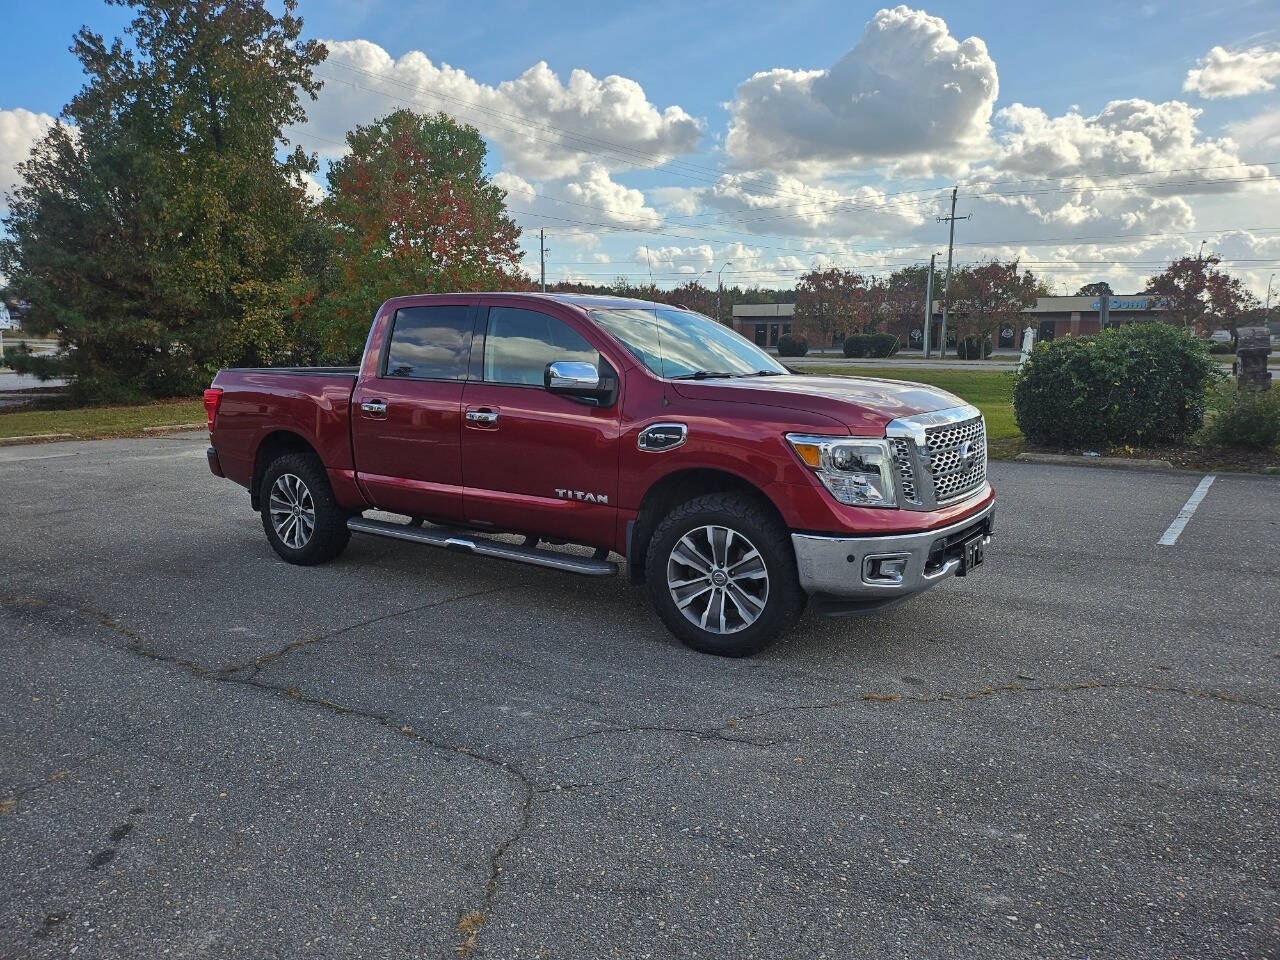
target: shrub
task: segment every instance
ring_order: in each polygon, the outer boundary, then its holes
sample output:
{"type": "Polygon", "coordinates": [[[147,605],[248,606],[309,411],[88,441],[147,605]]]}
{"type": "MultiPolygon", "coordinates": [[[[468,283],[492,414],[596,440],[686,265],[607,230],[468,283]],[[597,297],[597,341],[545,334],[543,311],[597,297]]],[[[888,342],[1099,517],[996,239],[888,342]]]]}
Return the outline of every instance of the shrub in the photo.
{"type": "Polygon", "coordinates": [[[849,336],[844,342],[843,352],[846,357],[866,357],[871,354],[872,342],[870,335],[860,333],[849,336]]]}
{"type": "Polygon", "coordinates": [[[1025,437],[1033,443],[1068,447],[1129,444],[1154,444],[1186,441],[1203,427],[1207,388],[1222,375],[1204,347],[1184,329],[1159,322],[1110,328],[1094,336],[1039,342],[1017,377],[1013,393],[1014,416],[1025,437]]]}
{"type": "Polygon", "coordinates": [[[779,356],[792,357],[804,356],[808,351],[808,344],[806,339],[802,336],[790,334],[785,334],[778,338],[777,351],[779,356]]]}
{"type": "Polygon", "coordinates": [[[991,356],[993,349],[992,341],[988,337],[968,336],[957,342],[956,348],[958,357],[962,359],[985,359],[991,356]]]}
{"type": "Polygon", "coordinates": [[[900,345],[900,340],[895,334],[883,333],[860,333],[852,335],[844,341],[843,352],[846,357],[875,357],[882,358],[892,356],[898,352],[900,345]]]}
{"type": "Polygon", "coordinates": [[[896,335],[884,332],[871,334],[873,356],[882,358],[892,356],[898,352],[900,345],[900,340],[896,335]]]}
{"type": "Polygon", "coordinates": [[[1215,445],[1270,449],[1280,443],[1280,391],[1274,388],[1266,391],[1249,390],[1239,391],[1228,387],[1223,392],[1221,401],[1211,419],[1206,432],[1207,439],[1215,445]]]}
{"type": "Polygon", "coordinates": [[[1215,355],[1234,355],[1236,351],[1235,343],[1228,341],[1211,341],[1209,347],[1209,353],[1215,355]]]}

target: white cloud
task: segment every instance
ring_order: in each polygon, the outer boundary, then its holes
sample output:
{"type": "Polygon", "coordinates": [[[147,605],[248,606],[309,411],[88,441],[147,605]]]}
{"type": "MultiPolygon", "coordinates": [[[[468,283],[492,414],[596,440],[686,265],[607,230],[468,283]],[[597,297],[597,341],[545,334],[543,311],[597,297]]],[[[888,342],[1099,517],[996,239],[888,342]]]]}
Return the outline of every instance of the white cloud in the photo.
{"type": "Polygon", "coordinates": [[[608,223],[634,227],[657,228],[663,220],[656,210],[646,204],[644,194],[639,190],[627,187],[612,180],[604,167],[597,164],[586,165],[580,179],[566,183],[563,188],[565,198],[579,204],[583,204],[596,208],[587,212],[592,220],[602,219],[608,223]]]}
{"type": "Polygon", "coordinates": [[[1196,125],[1201,111],[1177,100],[1159,103],[1135,99],[1109,102],[1097,115],[1087,116],[1075,111],[1051,117],[1041,109],[1017,103],[996,113],[998,156],[969,176],[970,191],[990,194],[977,206],[985,219],[991,217],[1017,236],[1043,225],[1118,229],[1142,232],[1189,230],[1197,224],[1188,196],[1235,194],[1249,189],[1254,204],[1274,204],[1277,182],[1265,165],[1243,165],[1235,142],[1230,138],[1216,139],[1203,136],[1196,125]],[[1019,210],[1025,217],[1009,216],[1019,210]]]}
{"type": "Polygon", "coordinates": [[[11,191],[19,181],[15,165],[27,159],[34,143],[42,137],[55,122],[55,118],[45,113],[37,113],[21,108],[10,110],[0,110],[0,194],[11,191]]]}
{"type": "Polygon", "coordinates": [[[1280,76],[1280,47],[1257,46],[1237,51],[1230,51],[1221,46],[1214,46],[1206,56],[1197,61],[1197,67],[1188,71],[1183,86],[1184,91],[1196,93],[1207,99],[1238,97],[1275,89],[1274,79],[1280,76]]]}
{"type": "Polygon", "coordinates": [[[977,146],[984,138],[998,88],[997,68],[982,40],[973,36],[961,42],[952,37],[944,20],[904,6],[880,10],[865,28],[856,46],[828,70],[800,70],[779,68],[757,74],[740,84],[729,107],[732,116],[725,148],[732,159],[747,168],[779,168],[898,158],[977,146]]]}
{"type": "Polygon", "coordinates": [[[1261,151],[1280,150],[1280,107],[1264,112],[1246,120],[1230,124],[1226,128],[1229,135],[1245,149],[1261,151]]]}
{"type": "Polygon", "coordinates": [[[432,62],[422,51],[410,51],[395,60],[379,45],[365,40],[326,41],[330,56],[322,71],[328,76],[317,101],[308,107],[309,131],[330,141],[341,141],[347,130],[407,105],[422,111],[444,111],[475,127],[502,150],[504,167],[521,176],[536,179],[577,176],[591,163],[611,169],[657,166],[673,156],[695,150],[701,137],[701,124],[677,105],[658,109],[634,80],[615,75],[599,78],[582,69],[573,70],[566,85],[544,62],[538,62],[516,78],[493,86],[477,82],[460,69],[432,62]]]}
{"type": "Polygon", "coordinates": [[[690,216],[699,211],[701,191],[695,188],[663,186],[654,188],[649,191],[650,198],[671,215],[690,216]]]}
{"type": "Polygon", "coordinates": [[[701,195],[704,205],[732,214],[726,224],[757,233],[805,236],[882,236],[896,234],[920,225],[932,214],[917,203],[889,200],[884,192],[868,185],[839,187],[819,182],[810,183],[793,176],[771,172],[750,174],[727,174],[701,195]]]}

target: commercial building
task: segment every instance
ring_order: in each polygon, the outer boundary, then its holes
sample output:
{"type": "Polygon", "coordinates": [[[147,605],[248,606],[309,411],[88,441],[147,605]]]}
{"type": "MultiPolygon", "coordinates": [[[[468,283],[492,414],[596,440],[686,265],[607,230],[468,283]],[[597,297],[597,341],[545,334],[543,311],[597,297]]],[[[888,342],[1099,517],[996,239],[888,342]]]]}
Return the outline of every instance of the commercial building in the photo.
{"type": "MultiPolygon", "coordinates": [[[[1020,349],[1024,330],[1028,325],[1036,331],[1037,340],[1047,340],[1065,336],[1081,336],[1096,333],[1104,327],[1159,319],[1165,308],[1160,297],[1146,294],[1112,295],[1105,298],[1094,296],[1050,296],[1038,298],[1035,305],[1024,310],[1018,324],[1006,323],[996,331],[996,348],[1020,349]]],[[[733,307],[732,326],[738,332],[761,347],[775,347],[779,337],[790,332],[795,305],[791,303],[737,305],[733,307]]],[[[908,324],[890,321],[885,326],[888,332],[899,334],[906,349],[921,349],[923,342],[923,317],[908,324]]],[[[938,348],[941,332],[942,300],[934,302],[932,329],[933,346],[938,348]]],[[[954,347],[957,318],[953,313],[948,331],[948,345],[954,347]]]]}
{"type": "MultiPolygon", "coordinates": [[[[1162,297],[1145,294],[1119,295],[1112,294],[1105,298],[1084,296],[1055,296],[1039,298],[1035,306],[1023,311],[1032,327],[1036,329],[1038,341],[1069,335],[1080,336],[1099,332],[1103,327],[1158,320],[1165,308],[1162,297]]],[[[1019,346],[1021,334],[1018,330],[1019,346]]]]}
{"type": "Polygon", "coordinates": [[[790,333],[794,307],[794,303],[776,303],[772,304],[746,304],[734,305],[732,313],[732,326],[735,331],[762,347],[776,347],[779,336],[790,333]]]}

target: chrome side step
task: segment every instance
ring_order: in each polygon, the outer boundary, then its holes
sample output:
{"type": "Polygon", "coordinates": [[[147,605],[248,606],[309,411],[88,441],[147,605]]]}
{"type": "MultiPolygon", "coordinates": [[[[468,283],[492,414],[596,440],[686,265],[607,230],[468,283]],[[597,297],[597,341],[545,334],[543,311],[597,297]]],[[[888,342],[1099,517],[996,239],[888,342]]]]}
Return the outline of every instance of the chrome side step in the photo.
{"type": "Polygon", "coordinates": [[[618,565],[610,561],[562,553],[538,548],[507,543],[444,528],[418,527],[356,516],[347,520],[347,527],[353,532],[396,539],[478,555],[524,563],[589,576],[605,576],[618,573],[618,565]]]}

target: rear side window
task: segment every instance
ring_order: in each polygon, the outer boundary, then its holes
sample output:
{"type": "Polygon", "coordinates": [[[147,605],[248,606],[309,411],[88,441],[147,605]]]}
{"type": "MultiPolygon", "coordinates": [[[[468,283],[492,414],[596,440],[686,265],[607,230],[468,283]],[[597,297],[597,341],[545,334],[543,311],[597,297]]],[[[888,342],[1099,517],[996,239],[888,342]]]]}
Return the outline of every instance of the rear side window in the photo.
{"type": "Polygon", "coordinates": [[[471,307],[465,304],[401,308],[396,313],[387,356],[385,376],[396,378],[431,379],[466,379],[472,335],[471,307]]]}
{"type": "Polygon", "coordinates": [[[536,311],[494,306],[489,313],[484,358],[484,378],[487,382],[543,386],[545,365],[555,361],[579,361],[600,365],[599,353],[577,331],[559,319],[536,311]]]}

